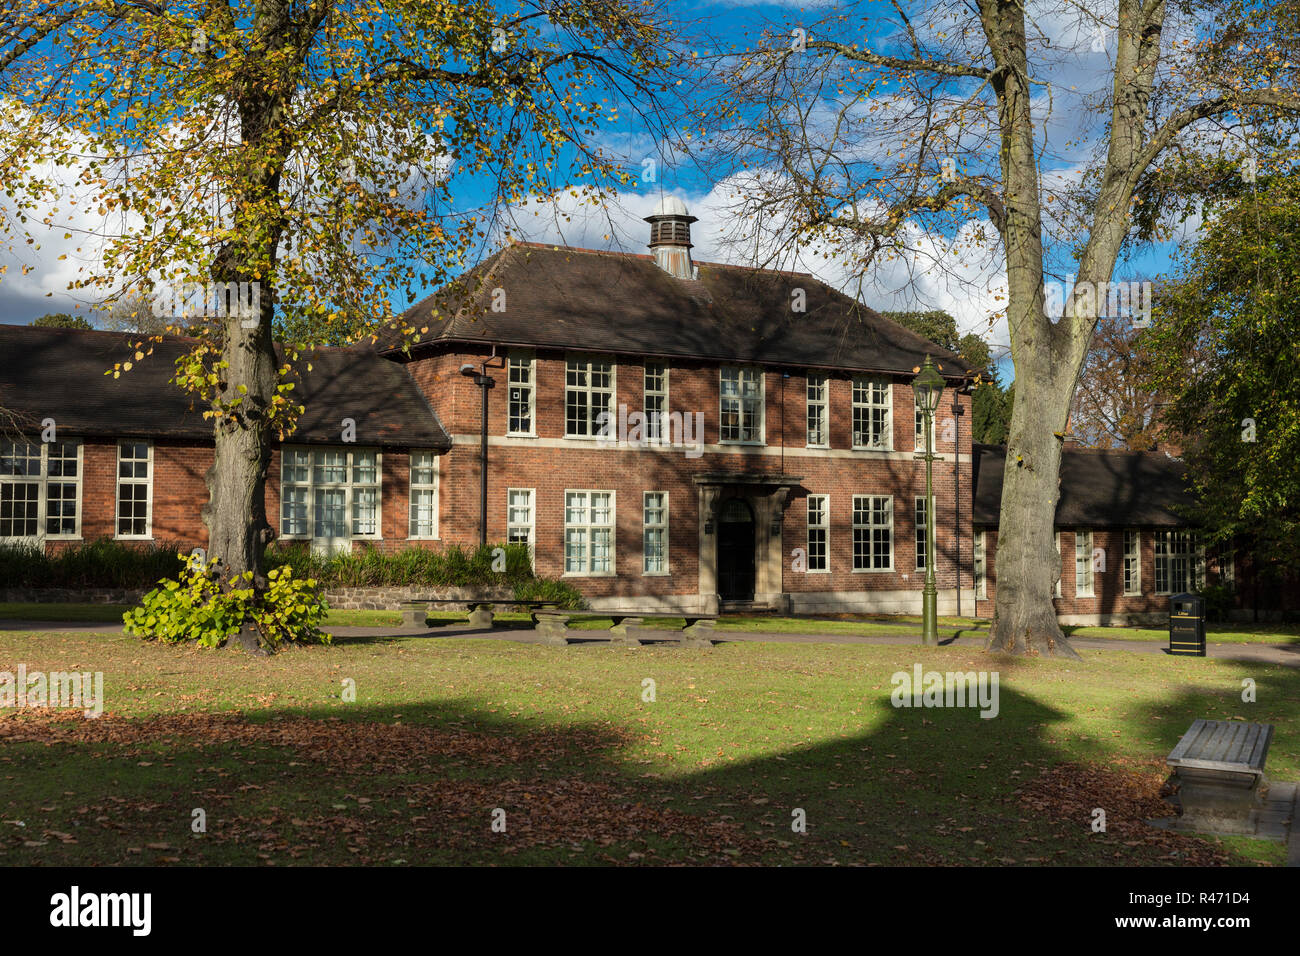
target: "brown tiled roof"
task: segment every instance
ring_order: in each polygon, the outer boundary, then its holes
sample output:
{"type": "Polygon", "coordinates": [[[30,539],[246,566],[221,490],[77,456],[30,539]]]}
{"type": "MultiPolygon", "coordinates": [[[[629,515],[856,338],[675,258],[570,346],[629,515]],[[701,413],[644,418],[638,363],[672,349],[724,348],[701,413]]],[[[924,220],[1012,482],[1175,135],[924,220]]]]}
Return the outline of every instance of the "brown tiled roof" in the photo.
{"type": "MultiPolygon", "coordinates": [[[[128,436],[212,440],[212,424],[202,418],[202,409],[171,382],[175,360],[194,344],[192,339],[168,336],[154,346],[154,351],[116,379],[103,373],[117,362],[134,359],[131,344],[141,337],[122,333],[6,325],[0,324],[0,407],[29,429],[50,417],[62,433],[71,436],[128,436]]],[[[355,419],[357,443],[449,449],[451,441],[430,406],[404,368],[363,347],[317,349],[302,356],[302,374],[292,395],[306,410],[290,440],[296,442],[339,443],[342,418],[355,419]]]]}
{"type": "MultiPolygon", "coordinates": [[[[1196,501],[1185,483],[1186,464],[1161,452],[1110,451],[1067,448],[1063,453],[1060,474],[1060,495],[1054,524],[1061,527],[1178,527],[1194,524],[1183,509],[1192,509],[1196,501]]],[[[974,445],[974,491],[973,520],[976,525],[998,525],[1006,451],[1004,446],[974,445]]]]}
{"type": "MultiPolygon", "coordinates": [[[[521,243],[507,246],[467,275],[467,302],[462,306],[451,292],[436,293],[408,309],[403,318],[415,327],[431,327],[412,353],[450,342],[596,351],[621,354],[910,375],[929,353],[953,379],[967,376],[972,369],[957,356],[806,274],[699,263],[699,280],[677,279],[662,270],[647,256],[521,243]],[[505,290],[505,311],[491,311],[493,289],[505,290]],[[791,310],[795,289],[804,289],[806,311],[791,310]],[[487,277],[474,291],[474,282],[481,274],[487,277]]],[[[390,337],[380,347],[393,355],[399,343],[390,337]]]]}

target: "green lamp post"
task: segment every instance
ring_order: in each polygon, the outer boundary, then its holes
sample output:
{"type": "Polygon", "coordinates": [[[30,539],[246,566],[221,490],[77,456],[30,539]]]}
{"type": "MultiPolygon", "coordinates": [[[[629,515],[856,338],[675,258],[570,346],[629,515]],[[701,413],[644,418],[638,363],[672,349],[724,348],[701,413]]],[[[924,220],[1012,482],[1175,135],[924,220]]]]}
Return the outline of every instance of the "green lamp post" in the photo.
{"type": "Polygon", "coordinates": [[[932,480],[932,463],[940,458],[933,453],[933,423],[945,382],[927,353],[922,369],[912,383],[916,403],[923,415],[925,438],[925,454],[914,456],[926,461],[926,574],[923,592],[923,644],[936,645],[938,641],[937,630],[937,590],[935,573],[936,557],[935,530],[936,524],[932,480]]]}

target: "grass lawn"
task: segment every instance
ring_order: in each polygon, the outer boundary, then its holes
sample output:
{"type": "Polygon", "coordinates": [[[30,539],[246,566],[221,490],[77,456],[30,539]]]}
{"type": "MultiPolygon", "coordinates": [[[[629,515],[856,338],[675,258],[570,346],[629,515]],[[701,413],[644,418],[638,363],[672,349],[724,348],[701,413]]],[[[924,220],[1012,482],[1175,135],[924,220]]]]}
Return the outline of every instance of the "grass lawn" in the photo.
{"type": "Polygon", "coordinates": [[[360,639],[253,660],[239,651],[156,647],[119,634],[0,632],[0,669],[103,671],[106,713],[95,721],[67,711],[0,710],[0,864],[597,863],[1161,864],[1282,863],[1281,844],[1172,835],[1141,822],[1162,813],[1163,758],[1194,717],[1249,718],[1278,726],[1268,766],[1275,780],[1300,779],[1300,672],[1273,665],[1085,650],[1085,663],[995,659],[958,647],[732,643],[708,651],[650,646],[627,650],[592,644],[561,649],[496,640],[360,639]],[[920,663],[925,670],[996,670],[1000,677],[999,714],[985,720],[973,709],[891,707],[891,675],[920,663]],[[1241,703],[1241,681],[1255,679],[1259,703],[1241,703]],[[1091,832],[1094,807],[1107,810],[1107,832],[1091,832]],[[205,812],[206,833],[191,832],[196,809],[205,812]],[[505,812],[506,832],[491,829],[495,809],[505,812]],[[807,817],[807,833],[790,828],[797,810],[807,817]],[[355,682],[355,703],[340,696],[346,682],[355,682]]]}

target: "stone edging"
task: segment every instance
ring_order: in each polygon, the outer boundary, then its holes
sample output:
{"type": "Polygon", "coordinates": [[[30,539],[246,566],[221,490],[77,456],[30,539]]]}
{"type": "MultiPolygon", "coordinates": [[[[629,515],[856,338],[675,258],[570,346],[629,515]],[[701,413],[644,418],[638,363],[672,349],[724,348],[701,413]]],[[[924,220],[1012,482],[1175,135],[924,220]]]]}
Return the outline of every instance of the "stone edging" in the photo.
{"type": "MultiPolygon", "coordinates": [[[[421,586],[402,586],[398,587],[358,587],[331,589],[326,591],[325,597],[331,608],[362,610],[398,610],[403,602],[419,598],[458,600],[508,601],[513,599],[514,593],[512,588],[455,588],[437,589],[421,586]]],[[[18,603],[137,604],[149,589],[73,588],[0,588],[0,601],[18,603]]]]}

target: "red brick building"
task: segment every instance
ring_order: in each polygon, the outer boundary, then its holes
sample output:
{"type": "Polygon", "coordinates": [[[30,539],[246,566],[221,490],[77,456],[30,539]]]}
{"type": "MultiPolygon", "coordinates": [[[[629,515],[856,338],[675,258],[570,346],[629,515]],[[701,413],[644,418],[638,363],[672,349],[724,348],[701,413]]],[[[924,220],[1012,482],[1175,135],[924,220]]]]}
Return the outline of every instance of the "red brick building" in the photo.
{"type": "MultiPolygon", "coordinates": [[[[670,199],[650,221],[652,255],[626,255],[526,244],[510,245],[471,272],[462,289],[418,303],[403,318],[423,334],[410,343],[316,350],[295,391],[308,409],[297,431],[273,454],[266,510],[282,541],[323,549],[432,547],[479,542],[482,387],[488,377],[486,540],[528,542],[538,574],[570,580],[594,606],[705,610],[756,605],[795,612],[848,611],[919,612],[926,563],[923,440],[910,382],[929,353],[947,381],[935,422],[936,567],[940,613],[970,612],[991,610],[996,504],[991,460],[975,488],[969,425],[971,371],[962,360],[805,274],[691,262],[690,215],[670,199]]],[[[168,379],[188,341],[169,338],[118,380],[102,372],[132,355],[121,334],[0,326],[0,405],[14,413],[26,437],[0,447],[0,541],[35,541],[48,548],[104,537],[204,545],[205,472],[212,462],[210,426],[168,379]]],[[[1115,557],[1097,577],[1092,599],[1067,577],[1060,610],[1081,617],[1158,609],[1152,537],[1147,535],[1138,595],[1111,594],[1109,580],[1128,560],[1115,557]]],[[[1086,526],[1106,555],[1123,555],[1126,524],[1090,514],[1086,526]]],[[[1061,537],[1068,556],[1076,544],[1072,526],[1061,537]]]]}
{"type": "MultiPolygon", "coordinates": [[[[169,383],[176,362],[194,343],[171,336],[137,359],[131,337],[118,333],[0,325],[0,474],[0,542],[28,541],[51,549],[102,538],[174,544],[187,550],[207,543],[201,512],[209,497],[204,477],[213,460],[212,427],[186,395],[169,383]],[[119,361],[133,365],[117,378],[104,374],[119,361]]],[[[274,451],[267,483],[266,511],[284,539],[310,541],[307,517],[316,518],[322,547],[368,540],[385,546],[407,538],[412,522],[410,504],[428,497],[409,490],[410,476],[422,466],[436,477],[436,458],[452,446],[427,401],[402,368],[365,348],[336,348],[305,354],[294,392],[307,408],[291,441],[274,451]]]]}
{"type": "Polygon", "coordinates": [[[959,566],[967,613],[972,608],[971,545],[968,517],[970,488],[969,369],[960,359],[807,275],[691,263],[687,211],[671,202],[651,222],[651,256],[634,256],[524,244],[508,247],[482,266],[461,310],[439,321],[436,298],[416,305],[404,317],[411,326],[432,330],[420,343],[384,353],[403,364],[430,400],[454,445],[440,463],[442,526],[450,541],[476,536],[479,507],[481,391],[462,370],[493,376],[488,424],[487,539],[529,541],[538,573],[570,579],[595,607],[692,608],[751,605],[797,611],[840,610],[917,611],[924,574],[924,463],[917,461],[917,416],[910,383],[929,352],[949,382],[936,427],[937,548],[941,611],[956,611],[959,566]],[[602,440],[603,411],[615,434],[602,440]]]}
{"type": "MultiPolygon", "coordinates": [[[[1233,583],[1235,562],[1223,554],[1208,554],[1188,517],[1195,507],[1185,481],[1185,465],[1164,452],[1065,449],[1061,467],[1061,492],[1056,511],[1057,546],[1061,556],[1061,574],[1054,603],[1064,624],[1167,623],[1170,595],[1201,590],[1206,584],[1233,583]]],[[[992,617],[996,583],[997,528],[1006,450],[1002,447],[975,445],[975,492],[973,506],[976,604],[978,616],[992,617]]]]}

